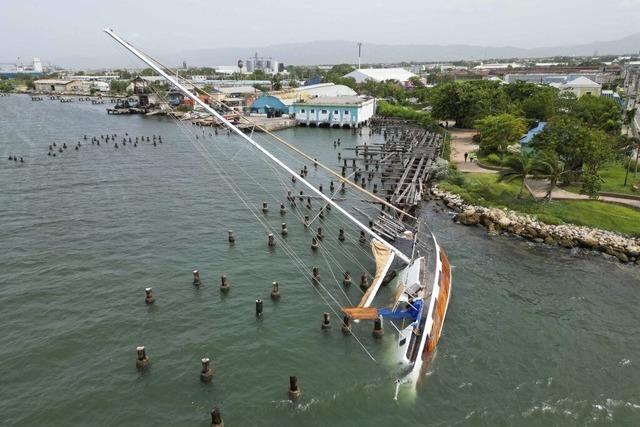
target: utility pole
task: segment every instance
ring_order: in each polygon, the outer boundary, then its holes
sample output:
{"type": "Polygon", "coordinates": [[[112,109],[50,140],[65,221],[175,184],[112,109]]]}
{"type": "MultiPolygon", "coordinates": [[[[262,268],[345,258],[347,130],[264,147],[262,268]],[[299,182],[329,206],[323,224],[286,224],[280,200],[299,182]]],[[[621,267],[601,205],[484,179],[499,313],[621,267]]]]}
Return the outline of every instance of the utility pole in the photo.
{"type": "Polygon", "coordinates": [[[361,67],[361,53],[362,43],[360,42],[358,42],[358,69],[362,68],[361,67]]]}

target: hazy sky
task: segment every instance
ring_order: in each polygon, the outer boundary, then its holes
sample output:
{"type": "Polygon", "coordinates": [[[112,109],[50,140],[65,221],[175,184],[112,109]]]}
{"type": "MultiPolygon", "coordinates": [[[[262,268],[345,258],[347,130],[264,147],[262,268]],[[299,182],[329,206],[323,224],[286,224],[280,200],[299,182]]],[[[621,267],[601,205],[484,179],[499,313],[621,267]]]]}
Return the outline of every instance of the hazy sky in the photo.
{"type": "Polygon", "coordinates": [[[100,30],[110,27],[127,39],[150,52],[162,53],[209,47],[258,47],[276,43],[318,40],[348,40],[388,44],[468,44],[494,46],[538,47],[582,43],[620,38],[640,30],[640,0],[336,0],[308,1],[260,0],[220,1],[212,0],[38,0],[3,0],[0,17],[0,62],[15,62],[16,57],[29,58],[39,55],[45,63],[54,63],[74,57],[88,58],[125,54],[100,30]]]}

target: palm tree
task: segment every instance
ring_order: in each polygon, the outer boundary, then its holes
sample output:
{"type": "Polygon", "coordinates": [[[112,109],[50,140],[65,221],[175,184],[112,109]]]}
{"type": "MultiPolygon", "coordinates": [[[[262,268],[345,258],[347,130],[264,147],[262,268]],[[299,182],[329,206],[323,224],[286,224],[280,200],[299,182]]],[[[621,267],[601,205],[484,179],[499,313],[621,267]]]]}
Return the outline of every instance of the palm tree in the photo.
{"type": "Polygon", "coordinates": [[[549,183],[547,192],[543,199],[549,203],[552,199],[552,192],[564,174],[569,171],[565,170],[565,164],[560,159],[558,155],[554,150],[549,152],[545,152],[541,154],[534,168],[534,173],[536,177],[547,179],[549,183]]]}
{"type": "Polygon", "coordinates": [[[520,154],[509,157],[505,163],[506,169],[500,171],[499,173],[498,182],[511,182],[515,180],[521,180],[521,186],[517,198],[521,199],[525,184],[525,178],[535,170],[537,162],[534,156],[527,152],[520,152],[520,154]]]}
{"type": "Polygon", "coordinates": [[[629,171],[631,167],[633,159],[633,155],[634,149],[636,153],[635,157],[636,162],[634,174],[634,178],[636,177],[638,165],[638,158],[640,155],[640,139],[633,137],[622,137],[622,141],[620,146],[622,151],[625,156],[628,156],[628,160],[625,169],[625,177],[623,185],[625,187],[627,186],[629,171]]]}

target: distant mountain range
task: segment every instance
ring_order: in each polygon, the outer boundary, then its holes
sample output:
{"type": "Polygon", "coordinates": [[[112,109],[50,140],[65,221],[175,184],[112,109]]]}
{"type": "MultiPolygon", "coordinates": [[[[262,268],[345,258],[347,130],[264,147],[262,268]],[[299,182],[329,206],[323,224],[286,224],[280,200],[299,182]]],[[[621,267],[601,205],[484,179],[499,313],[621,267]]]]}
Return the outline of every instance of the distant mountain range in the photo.
{"type": "MultiPolygon", "coordinates": [[[[454,45],[435,45],[423,44],[389,45],[363,43],[362,63],[416,62],[520,58],[537,58],[555,56],[588,56],[596,53],[600,55],[613,54],[637,54],[640,49],[640,32],[617,40],[603,41],[575,45],[533,48],[521,48],[509,46],[497,47],[458,44],[454,45]]],[[[239,59],[247,59],[257,51],[260,56],[267,56],[286,64],[301,65],[352,63],[357,62],[357,43],[352,41],[312,41],[310,42],[279,44],[253,48],[216,48],[157,53],[159,58],[169,64],[176,64],[186,60],[189,66],[220,65],[235,65],[239,59]]],[[[63,66],[83,67],[87,68],[129,66],[131,62],[123,64],[122,55],[97,58],[61,58],[56,62],[63,66]]]]}

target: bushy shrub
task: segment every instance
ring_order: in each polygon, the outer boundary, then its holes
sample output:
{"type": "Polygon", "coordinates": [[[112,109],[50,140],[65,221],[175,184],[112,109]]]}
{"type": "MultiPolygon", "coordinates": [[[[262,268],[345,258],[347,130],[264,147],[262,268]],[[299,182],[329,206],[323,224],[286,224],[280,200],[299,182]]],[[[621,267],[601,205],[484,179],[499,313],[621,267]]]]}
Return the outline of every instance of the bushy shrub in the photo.
{"type": "Polygon", "coordinates": [[[500,158],[497,154],[493,153],[487,156],[486,160],[489,164],[497,166],[501,166],[502,164],[502,162],[500,158]]]}
{"type": "Polygon", "coordinates": [[[448,181],[453,184],[461,187],[464,186],[465,182],[465,176],[460,172],[456,170],[452,169],[449,173],[448,181]]]}
{"type": "Polygon", "coordinates": [[[432,166],[432,172],[435,179],[439,181],[446,179],[449,175],[449,163],[446,159],[438,158],[432,166]]]}

